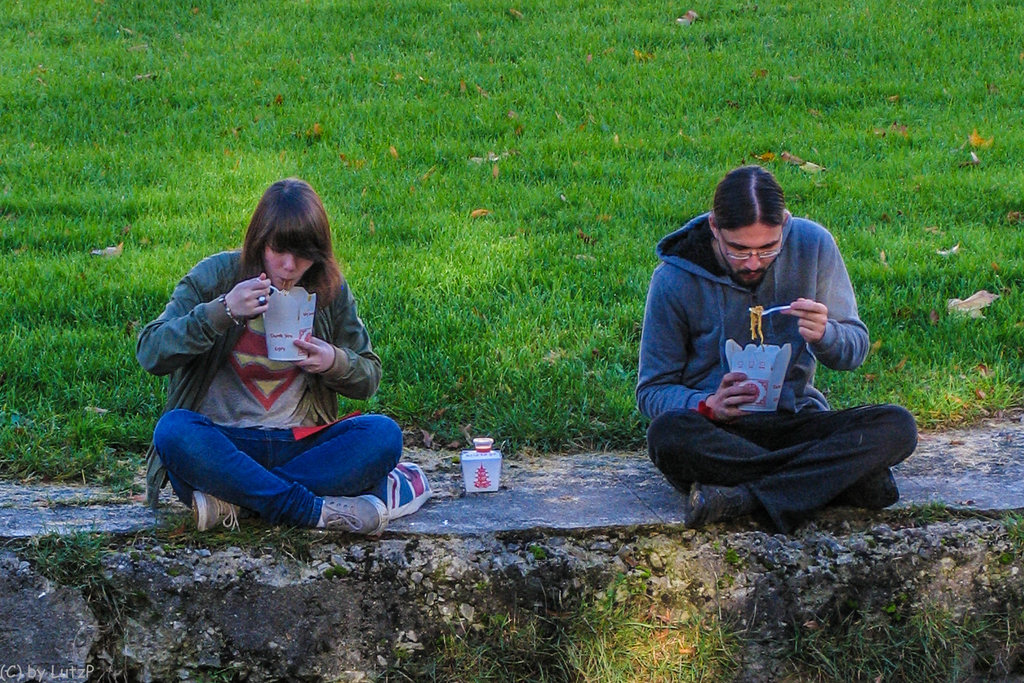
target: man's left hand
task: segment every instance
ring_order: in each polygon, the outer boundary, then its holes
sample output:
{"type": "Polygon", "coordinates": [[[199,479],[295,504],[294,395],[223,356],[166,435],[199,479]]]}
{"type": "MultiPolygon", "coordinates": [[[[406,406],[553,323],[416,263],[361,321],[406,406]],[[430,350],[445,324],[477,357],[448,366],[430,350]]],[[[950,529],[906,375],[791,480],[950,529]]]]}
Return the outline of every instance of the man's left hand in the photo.
{"type": "Polygon", "coordinates": [[[294,345],[308,354],[306,358],[296,362],[297,366],[306,372],[315,373],[322,373],[331,368],[335,360],[335,347],[323,340],[310,336],[303,340],[294,340],[294,345]]]}
{"type": "Polygon", "coordinates": [[[784,314],[797,317],[798,332],[807,343],[815,343],[820,341],[824,335],[828,319],[828,308],[823,304],[807,298],[799,298],[791,303],[788,311],[784,311],[784,314]]]}

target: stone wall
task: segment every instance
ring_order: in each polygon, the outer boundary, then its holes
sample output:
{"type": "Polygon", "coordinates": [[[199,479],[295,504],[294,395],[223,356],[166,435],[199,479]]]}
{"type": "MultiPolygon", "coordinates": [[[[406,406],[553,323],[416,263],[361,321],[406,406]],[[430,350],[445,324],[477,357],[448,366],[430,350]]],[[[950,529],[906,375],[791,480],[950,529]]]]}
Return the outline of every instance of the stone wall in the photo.
{"type": "MultiPolygon", "coordinates": [[[[739,680],[778,680],[785,668],[783,645],[797,630],[825,627],[853,608],[872,616],[939,608],[955,615],[1019,615],[1024,605],[1021,553],[999,519],[970,518],[917,523],[893,514],[886,523],[822,519],[790,537],[739,527],[697,532],[664,528],[596,530],[568,535],[526,534],[480,537],[389,537],[378,541],[319,535],[300,554],[262,547],[174,548],[149,534],[124,539],[102,558],[102,591],[84,592],[48,581],[25,558],[32,554],[16,547],[0,554],[0,607],[6,623],[0,635],[0,664],[11,681],[30,670],[57,679],[193,680],[209,674],[251,681],[357,680],[374,677],[395,665],[430,659],[442,634],[480,630],[488,615],[504,613],[546,614],[570,612],[607,589],[616,576],[640,572],[652,597],[719,615],[743,636],[739,680]]],[[[989,674],[1022,673],[1021,654],[1010,644],[985,663],[989,674]]]]}

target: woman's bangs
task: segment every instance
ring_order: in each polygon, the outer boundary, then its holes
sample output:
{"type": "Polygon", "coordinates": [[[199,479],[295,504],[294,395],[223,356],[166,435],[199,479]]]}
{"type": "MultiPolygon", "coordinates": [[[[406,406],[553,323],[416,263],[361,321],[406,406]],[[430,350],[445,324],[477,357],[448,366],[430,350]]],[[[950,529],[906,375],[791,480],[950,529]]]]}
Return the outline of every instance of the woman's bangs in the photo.
{"type": "Polygon", "coordinates": [[[275,222],[268,244],[273,251],[280,253],[287,252],[299,257],[313,261],[321,261],[323,257],[323,247],[319,243],[316,232],[295,219],[286,219],[275,222]]]}

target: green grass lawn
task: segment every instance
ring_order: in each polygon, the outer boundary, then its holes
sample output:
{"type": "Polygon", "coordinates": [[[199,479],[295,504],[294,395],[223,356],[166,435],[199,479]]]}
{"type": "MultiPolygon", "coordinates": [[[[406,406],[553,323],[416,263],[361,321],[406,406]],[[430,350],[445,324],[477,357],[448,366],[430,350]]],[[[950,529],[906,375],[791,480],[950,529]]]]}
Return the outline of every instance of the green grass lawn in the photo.
{"type": "Polygon", "coordinates": [[[811,216],[835,232],[877,347],[857,373],[818,373],[835,406],[890,400],[908,405],[923,427],[951,425],[1024,404],[1024,331],[1020,315],[1024,256],[1024,126],[1024,7],[1002,2],[922,2],[902,9],[884,1],[698,4],[692,26],[675,22],[690,7],[640,2],[390,2],[299,0],[269,3],[8,0],[0,24],[0,475],[122,482],[138,465],[163,402],[164,381],[146,375],[133,360],[136,331],[160,312],[178,278],[207,253],[238,247],[254,204],[268,184],[290,174],[308,179],[326,200],[340,257],[386,371],[381,390],[370,403],[343,406],[387,413],[442,445],[486,432],[510,449],[642,446],[645,427],[633,404],[640,322],[657,239],[708,207],[713,188],[727,169],[759,157],[780,179],[794,214],[811,216]],[[947,314],[945,302],[984,289],[1001,295],[979,320],[947,314]],[[780,158],[784,151],[828,169],[812,174],[780,158]],[[89,252],[122,243],[121,255],[104,259],[89,252]]]}

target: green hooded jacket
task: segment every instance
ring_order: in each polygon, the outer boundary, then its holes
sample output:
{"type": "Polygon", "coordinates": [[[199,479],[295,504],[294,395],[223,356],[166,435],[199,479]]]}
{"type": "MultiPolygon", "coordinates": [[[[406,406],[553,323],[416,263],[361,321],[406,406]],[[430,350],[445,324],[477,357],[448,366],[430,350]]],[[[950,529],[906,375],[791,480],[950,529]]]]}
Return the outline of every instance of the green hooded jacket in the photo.
{"type": "MultiPolygon", "coordinates": [[[[168,394],[164,412],[176,409],[196,410],[201,403],[218,369],[225,363],[244,329],[234,324],[217,298],[229,292],[240,279],[240,251],[219,253],[202,260],[177,284],[163,312],[143,328],[137,342],[136,357],[144,369],[157,376],[168,375],[168,394]]],[[[381,360],[372,350],[368,334],[357,313],[356,301],[343,278],[338,294],[328,306],[316,310],[312,335],[336,346],[335,362],[327,372],[309,375],[306,390],[300,400],[300,410],[305,405],[317,424],[327,424],[338,418],[337,394],[356,399],[367,399],[377,391],[381,376],[381,360]]],[[[160,490],[167,482],[166,469],[152,444],[147,454],[147,505],[156,508],[160,490]]]]}

